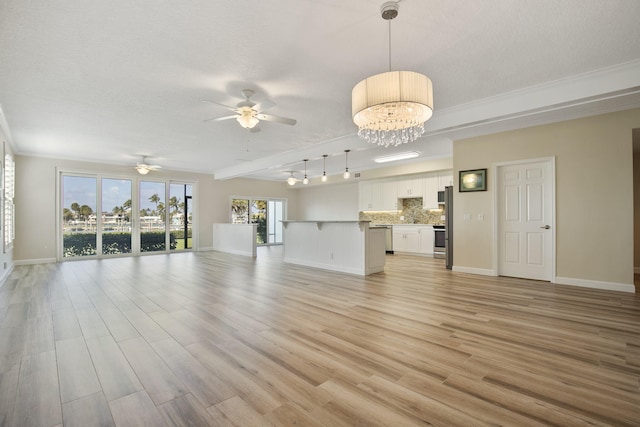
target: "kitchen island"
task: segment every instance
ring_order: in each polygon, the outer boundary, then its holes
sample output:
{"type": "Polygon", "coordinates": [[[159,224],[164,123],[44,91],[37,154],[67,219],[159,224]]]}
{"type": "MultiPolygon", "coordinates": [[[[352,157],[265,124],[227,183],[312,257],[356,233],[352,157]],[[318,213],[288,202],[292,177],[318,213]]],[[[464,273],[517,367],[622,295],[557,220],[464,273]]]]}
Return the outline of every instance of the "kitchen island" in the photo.
{"type": "Polygon", "coordinates": [[[363,275],[384,271],[385,259],[385,228],[370,227],[370,221],[319,221],[282,221],[284,228],[284,262],[352,274],[363,275]]]}

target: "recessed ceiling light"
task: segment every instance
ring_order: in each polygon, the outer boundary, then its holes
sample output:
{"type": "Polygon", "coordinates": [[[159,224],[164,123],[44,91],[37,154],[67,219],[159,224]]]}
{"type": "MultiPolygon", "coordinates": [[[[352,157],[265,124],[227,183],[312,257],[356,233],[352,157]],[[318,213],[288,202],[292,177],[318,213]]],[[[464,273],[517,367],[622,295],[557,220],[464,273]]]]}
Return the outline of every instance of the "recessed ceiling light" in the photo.
{"type": "Polygon", "coordinates": [[[414,151],[409,151],[411,152],[406,152],[383,156],[377,157],[373,159],[376,163],[382,163],[403,160],[418,157],[421,153],[414,151]]]}

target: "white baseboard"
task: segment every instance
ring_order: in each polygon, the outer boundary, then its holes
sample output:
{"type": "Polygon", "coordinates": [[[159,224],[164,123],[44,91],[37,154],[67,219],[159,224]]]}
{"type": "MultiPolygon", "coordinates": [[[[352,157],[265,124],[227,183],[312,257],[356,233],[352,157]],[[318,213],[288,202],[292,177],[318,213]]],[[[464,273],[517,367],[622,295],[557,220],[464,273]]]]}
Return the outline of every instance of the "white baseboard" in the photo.
{"type": "Polygon", "coordinates": [[[57,262],[56,258],[43,258],[41,259],[33,259],[21,260],[17,260],[13,261],[14,265],[31,265],[36,264],[53,263],[57,262]]]}
{"type": "Polygon", "coordinates": [[[224,253],[228,253],[236,255],[247,256],[255,258],[256,254],[247,251],[231,249],[226,250],[222,250],[212,249],[214,251],[224,253]]]}
{"type": "Polygon", "coordinates": [[[284,258],[282,262],[293,264],[326,270],[334,271],[362,276],[367,275],[362,269],[345,267],[329,264],[320,263],[311,261],[294,259],[295,258],[284,258]]]}
{"type": "Polygon", "coordinates": [[[635,287],[633,283],[631,284],[617,283],[611,282],[597,281],[582,279],[566,277],[556,277],[554,283],[558,284],[576,286],[598,289],[614,291],[626,292],[635,293],[635,287]]]}
{"type": "Polygon", "coordinates": [[[215,249],[212,247],[199,247],[197,251],[199,252],[212,251],[215,249]]]}
{"type": "Polygon", "coordinates": [[[491,269],[485,269],[469,267],[459,266],[455,266],[455,264],[452,268],[452,271],[464,273],[467,273],[488,276],[496,276],[495,270],[491,269]]]}

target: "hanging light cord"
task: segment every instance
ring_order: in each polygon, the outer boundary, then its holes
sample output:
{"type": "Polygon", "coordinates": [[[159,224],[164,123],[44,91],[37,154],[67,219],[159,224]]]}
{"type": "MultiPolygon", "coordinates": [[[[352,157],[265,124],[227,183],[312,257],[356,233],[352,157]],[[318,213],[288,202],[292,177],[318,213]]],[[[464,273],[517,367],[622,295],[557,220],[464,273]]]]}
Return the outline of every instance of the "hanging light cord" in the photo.
{"type": "Polygon", "coordinates": [[[389,71],[392,71],[391,64],[391,19],[389,19],[388,22],[388,27],[389,25],[388,32],[388,57],[389,67],[389,71]]]}

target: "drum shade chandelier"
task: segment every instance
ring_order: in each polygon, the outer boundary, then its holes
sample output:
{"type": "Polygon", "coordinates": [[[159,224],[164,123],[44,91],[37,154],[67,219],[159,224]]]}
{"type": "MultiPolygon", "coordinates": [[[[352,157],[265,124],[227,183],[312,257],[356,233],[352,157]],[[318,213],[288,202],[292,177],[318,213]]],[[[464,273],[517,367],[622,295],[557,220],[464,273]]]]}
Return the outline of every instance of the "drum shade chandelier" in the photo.
{"type": "Polygon", "coordinates": [[[389,22],[389,71],[369,77],[359,82],[352,90],[352,112],[354,123],[359,127],[358,136],[368,142],[387,147],[414,141],[424,133],[424,123],[432,116],[433,108],[433,90],[431,80],[425,75],[409,71],[391,71],[391,22],[398,14],[398,2],[385,2],[381,8],[381,17],[389,22]]]}

